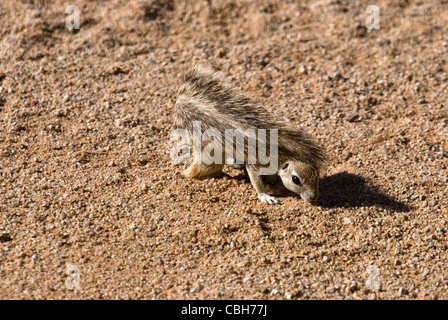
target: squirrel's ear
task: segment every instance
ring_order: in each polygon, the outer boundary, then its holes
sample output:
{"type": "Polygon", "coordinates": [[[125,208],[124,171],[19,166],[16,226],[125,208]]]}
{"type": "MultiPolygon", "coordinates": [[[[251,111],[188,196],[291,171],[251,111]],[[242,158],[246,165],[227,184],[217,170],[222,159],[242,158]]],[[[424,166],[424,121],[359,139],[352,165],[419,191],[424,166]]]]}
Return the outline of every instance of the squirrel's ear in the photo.
{"type": "Polygon", "coordinates": [[[281,169],[284,170],[288,167],[289,163],[288,162],[284,162],[286,163],[283,163],[281,169]]]}

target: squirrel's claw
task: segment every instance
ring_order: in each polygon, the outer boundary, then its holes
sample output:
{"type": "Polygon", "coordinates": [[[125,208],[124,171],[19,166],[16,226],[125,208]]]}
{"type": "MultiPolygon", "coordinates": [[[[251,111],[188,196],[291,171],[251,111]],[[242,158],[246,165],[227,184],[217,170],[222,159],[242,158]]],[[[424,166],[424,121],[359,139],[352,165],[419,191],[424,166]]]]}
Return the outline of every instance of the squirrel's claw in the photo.
{"type": "Polygon", "coordinates": [[[274,196],[270,196],[270,195],[263,193],[265,194],[260,194],[258,198],[263,202],[267,204],[272,205],[280,204],[280,201],[276,198],[274,196]]]}

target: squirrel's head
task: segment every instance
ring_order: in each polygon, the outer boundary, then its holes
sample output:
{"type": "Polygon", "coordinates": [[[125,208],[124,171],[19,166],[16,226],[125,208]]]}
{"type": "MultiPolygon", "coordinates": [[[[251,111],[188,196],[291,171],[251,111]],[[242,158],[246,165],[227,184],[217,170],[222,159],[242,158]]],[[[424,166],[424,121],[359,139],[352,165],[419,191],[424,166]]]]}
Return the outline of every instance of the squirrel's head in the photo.
{"type": "Polygon", "coordinates": [[[285,187],[289,190],[299,195],[306,201],[311,203],[316,202],[319,196],[318,186],[320,178],[320,174],[319,170],[308,164],[301,162],[293,161],[289,161],[282,164],[278,173],[285,187]]]}

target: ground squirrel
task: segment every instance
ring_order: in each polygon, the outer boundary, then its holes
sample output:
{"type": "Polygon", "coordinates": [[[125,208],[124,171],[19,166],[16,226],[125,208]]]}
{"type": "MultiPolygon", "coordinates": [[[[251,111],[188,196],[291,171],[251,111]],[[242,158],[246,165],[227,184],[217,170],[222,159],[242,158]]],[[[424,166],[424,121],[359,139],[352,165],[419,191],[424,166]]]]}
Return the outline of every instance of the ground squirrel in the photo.
{"type": "MultiPolygon", "coordinates": [[[[266,146],[257,146],[258,151],[277,151],[277,156],[274,173],[280,177],[285,187],[291,191],[301,196],[306,202],[315,202],[318,197],[318,184],[326,165],[327,159],[325,151],[312,137],[303,131],[279,120],[261,105],[238,90],[234,86],[222,73],[200,66],[196,66],[189,69],[183,78],[183,82],[179,89],[178,96],[175,106],[175,117],[174,122],[175,128],[181,128],[193,135],[192,139],[210,129],[226,138],[231,131],[245,134],[245,142],[252,136],[259,138],[260,129],[268,130],[268,137],[274,137],[274,128],[277,136],[275,143],[276,150],[270,148],[274,142],[265,138],[266,146]],[[195,123],[202,124],[199,134],[193,128],[195,123]]],[[[232,150],[233,162],[242,163],[247,171],[249,178],[261,201],[268,204],[278,204],[279,200],[267,193],[267,189],[262,177],[262,170],[268,165],[262,164],[254,148],[249,143],[244,143],[243,158],[232,150]],[[249,162],[251,153],[257,155],[255,161],[249,162]]],[[[223,139],[215,139],[200,143],[199,147],[202,152],[207,145],[215,143],[214,153],[219,149],[221,158],[227,161],[205,162],[197,153],[193,155],[193,163],[180,175],[184,178],[200,178],[221,172],[224,164],[229,164],[228,154],[224,154],[225,147],[223,139]]],[[[232,146],[234,137],[231,136],[232,146]]]]}

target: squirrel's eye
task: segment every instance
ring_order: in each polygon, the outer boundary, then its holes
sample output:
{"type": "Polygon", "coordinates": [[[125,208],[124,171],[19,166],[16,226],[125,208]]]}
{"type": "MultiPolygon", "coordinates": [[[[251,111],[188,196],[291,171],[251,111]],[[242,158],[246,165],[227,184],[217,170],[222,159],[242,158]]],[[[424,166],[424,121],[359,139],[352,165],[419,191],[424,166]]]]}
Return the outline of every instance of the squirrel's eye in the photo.
{"type": "Polygon", "coordinates": [[[300,179],[296,176],[292,176],[292,179],[293,183],[298,184],[296,185],[300,185],[301,184],[300,179]]]}

